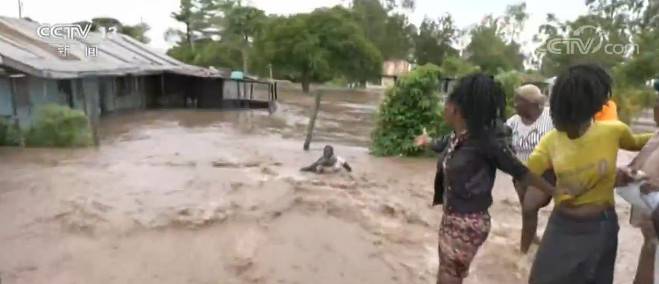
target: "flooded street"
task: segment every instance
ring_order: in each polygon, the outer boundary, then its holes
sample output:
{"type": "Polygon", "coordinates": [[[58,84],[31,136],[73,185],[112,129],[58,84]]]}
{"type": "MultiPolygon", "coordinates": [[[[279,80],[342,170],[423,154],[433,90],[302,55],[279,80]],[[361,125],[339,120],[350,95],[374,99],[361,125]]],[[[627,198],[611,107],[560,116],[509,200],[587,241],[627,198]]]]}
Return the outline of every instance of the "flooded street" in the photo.
{"type": "MultiPolygon", "coordinates": [[[[367,147],[380,94],[329,92],[324,96],[311,152],[302,151],[304,132],[314,98],[292,93],[282,93],[278,111],[271,115],[264,111],[221,112],[176,110],[127,113],[102,120],[102,147],[71,150],[0,148],[0,277],[3,283],[228,283],[434,283],[437,266],[437,231],[442,209],[430,207],[435,164],[434,159],[377,158],[369,155],[367,147]],[[334,145],[337,152],[348,160],[355,170],[352,174],[320,175],[300,173],[299,168],[315,161],[326,143],[334,145]]],[[[490,236],[476,259],[466,283],[525,283],[532,258],[517,252],[521,222],[520,207],[508,176],[499,175],[496,184],[490,236]]],[[[621,230],[615,283],[632,283],[642,239],[640,231],[629,226],[629,206],[618,201],[621,230]]],[[[540,229],[544,229],[549,209],[541,211],[540,229]]],[[[622,152],[619,164],[628,161],[631,155],[622,152]]]]}

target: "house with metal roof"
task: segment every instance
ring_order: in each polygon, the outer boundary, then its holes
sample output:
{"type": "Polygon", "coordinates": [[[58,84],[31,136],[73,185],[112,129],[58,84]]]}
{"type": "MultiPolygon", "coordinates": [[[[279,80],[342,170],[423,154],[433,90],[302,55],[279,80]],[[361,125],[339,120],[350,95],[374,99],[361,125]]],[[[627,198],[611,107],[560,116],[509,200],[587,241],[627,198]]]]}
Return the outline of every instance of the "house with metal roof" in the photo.
{"type": "Polygon", "coordinates": [[[116,33],[84,31],[81,26],[54,27],[23,19],[0,17],[0,118],[5,117],[17,122],[23,128],[27,128],[40,105],[51,103],[60,104],[83,110],[92,120],[110,113],[128,110],[169,107],[174,108],[192,107],[197,108],[254,107],[272,108],[276,99],[276,86],[272,83],[241,76],[231,78],[231,70],[220,70],[189,65],[151,49],[144,44],[128,36],[116,33]]]}

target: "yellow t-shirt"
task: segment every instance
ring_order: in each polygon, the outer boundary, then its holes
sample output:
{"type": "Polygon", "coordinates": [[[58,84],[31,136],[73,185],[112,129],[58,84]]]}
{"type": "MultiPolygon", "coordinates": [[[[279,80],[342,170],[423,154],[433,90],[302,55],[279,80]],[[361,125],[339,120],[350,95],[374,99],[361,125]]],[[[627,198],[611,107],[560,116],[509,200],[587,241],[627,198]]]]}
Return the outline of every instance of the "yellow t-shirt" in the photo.
{"type": "MultiPolygon", "coordinates": [[[[530,156],[527,165],[531,172],[539,176],[551,168],[555,172],[557,180],[556,189],[566,189],[570,195],[575,196],[574,205],[591,204],[614,204],[614,198],[613,191],[615,183],[617,155],[619,148],[635,151],[639,151],[651,137],[652,133],[646,134],[634,135],[625,123],[615,120],[610,121],[595,121],[583,136],[573,140],[568,138],[567,133],[552,130],[543,137],[530,156]]],[[[561,203],[555,199],[556,204],[561,203]]]]}

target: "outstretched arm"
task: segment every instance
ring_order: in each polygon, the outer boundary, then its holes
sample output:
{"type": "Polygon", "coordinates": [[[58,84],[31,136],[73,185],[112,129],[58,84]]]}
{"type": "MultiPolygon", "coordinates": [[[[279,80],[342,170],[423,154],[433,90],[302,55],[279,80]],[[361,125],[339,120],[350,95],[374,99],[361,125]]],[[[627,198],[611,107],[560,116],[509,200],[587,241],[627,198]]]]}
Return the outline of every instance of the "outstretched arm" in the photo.
{"type": "Polygon", "coordinates": [[[652,137],[654,133],[633,134],[631,129],[627,124],[622,124],[621,129],[622,132],[620,138],[620,148],[631,151],[640,151],[652,137]]]}
{"type": "Polygon", "coordinates": [[[318,168],[318,166],[322,164],[325,160],[325,159],[326,158],[322,157],[317,160],[317,161],[310,165],[306,167],[301,168],[300,171],[307,172],[315,172],[318,168]]]}
{"type": "Polygon", "coordinates": [[[352,169],[350,165],[346,162],[344,162],[342,166],[344,166],[342,167],[348,171],[348,172],[352,172],[352,169]]]}
{"type": "Polygon", "coordinates": [[[337,156],[336,159],[337,164],[338,162],[338,166],[342,167],[349,172],[352,172],[352,168],[351,167],[347,162],[346,160],[341,157],[337,156]]]}

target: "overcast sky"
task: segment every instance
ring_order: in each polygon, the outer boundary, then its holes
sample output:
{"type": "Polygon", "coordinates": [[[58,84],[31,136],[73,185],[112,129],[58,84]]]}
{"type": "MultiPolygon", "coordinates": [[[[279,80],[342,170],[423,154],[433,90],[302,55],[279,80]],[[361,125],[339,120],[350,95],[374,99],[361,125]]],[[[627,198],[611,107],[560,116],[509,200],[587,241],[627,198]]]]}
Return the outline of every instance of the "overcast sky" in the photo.
{"type": "MultiPolygon", "coordinates": [[[[148,34],[152,41],[150,45],[158,49],[164,50],[172,45],[164,40],[164,33],[169,27],[181,28],[181,25],[171,18],[171,13],[178,10],[179,0],[23,0],[23,15],[43,23],[64,23],[90,19],[97,16],[114,17],[123,23],[134,24],[143,21],[150,25],[152,29],[148,34]]],[[[416,24],[420,23],[424,17],[436,18],[448,12],[453,16],[459,27],[464,28],[479,22],[487,14],[501,15],[507,5],[522,2],[519,0],[416,0],[417,5],[415,11],[409,13],[411,21],[416,24]]],[[[523,48],[528,51],[533,50],[531,39],[537,31],[539,25],[544,23],[546,13],[555,13],[559,19],[573,19],[587,11],[583,0],[527,0],[527,10],[530,14],[530,18],[522,35],[522,41],[527,43],[523,48]]],[[[264,10],[269,14],[287,14],[311,11],[315,8],[345,3],[349,0],[250,0],[250,4],[264,10]]],[[[0,15],[18,17],[18,0],[0,0],[0,15]]]]}

